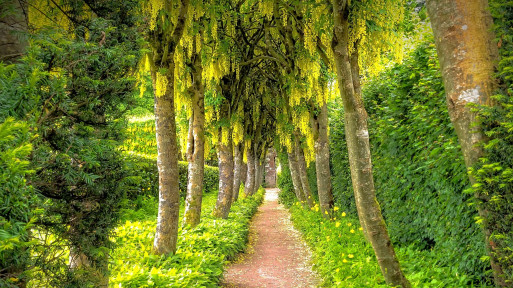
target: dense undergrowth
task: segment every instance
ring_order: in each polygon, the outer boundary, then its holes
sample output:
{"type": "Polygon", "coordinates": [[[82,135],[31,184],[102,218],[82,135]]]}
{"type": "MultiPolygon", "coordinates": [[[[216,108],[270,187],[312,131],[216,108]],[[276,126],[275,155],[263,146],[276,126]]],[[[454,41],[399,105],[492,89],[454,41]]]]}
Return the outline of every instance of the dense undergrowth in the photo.
{"type": "MultiPolygon", "coordinates": [[[[180,228],[176,254],[172,256],[161,256],[153,255],[151,251],[154,237],[156,222],[155,216],[158,209],[158,200],[151,196],[142,196],[130,203],[131,207],[124,209],[122,215],[122,224],[116,228],[114,241],[117,247],[112,253],[110,287],[217,287],[226,261],[232,258],[239,252],[243,251],[247,240],[250,219],[263,199],[264,190],[260,189],[256,195],[248,198],[243,197],[233,204],[228,219],[222,219],[214,218],[211,214],[216,202],[216,193],[205,194],[202,206],[203,215],[202,222],[194,228],[180,228]]],[[[180,211],[183,216],[183,200],[180,211]]]]}

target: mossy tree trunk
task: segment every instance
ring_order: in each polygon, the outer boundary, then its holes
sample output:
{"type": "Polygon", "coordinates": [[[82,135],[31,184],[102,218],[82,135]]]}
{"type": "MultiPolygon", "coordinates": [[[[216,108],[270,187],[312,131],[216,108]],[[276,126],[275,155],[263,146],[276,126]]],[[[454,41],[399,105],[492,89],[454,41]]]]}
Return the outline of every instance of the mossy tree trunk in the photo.
{"type": "Polygon", "coordinates": [[[192,100],[192,108],[191,123],[190,127],[187,151],[188,163],[188,178],[184,217],[184,224],[193,227],[200,223],[203,187],[204,171],[204,128],[205,118],[204,95],[204,90],[202,76],[201,58],[199,54],[195,54],[193,61],[193,68],[192,78],[193,84],[191,88],[192,100]]]}
{"type": "Polygon", "coordinates": [[[333,0],[334,26],[332,45],[338,82],[344,107],[346,139],[347,143],[353,187],[357,204],[357,208],[360,219],[364,219],[364,226],[387,284],[393,286],[412,287],[402,272],[392,244],[376,198],[373,180],[372,167],[367,120],[367,114],[364,107],[361,94],[355,92],[353,81],[359,82],[358,75],[353,75],[350,56],[348,51],[349,35],[349,4],[347,0],[333,0]]]}
{"type": "Polygon", "coordinates": [[[243,145],[239,144],[234,146],[234,180],[232,196],[232,202],[234,202],[238,200],[240,184],[241,184],[243,169],[243,157],[241,149],[243,145]]]}
{"type": "Polygon", "coordinates": [[[245,183],[244,192],[245,196],[249,196],[251,195],[255,185],[255,159],[253,149],[253,145],[250,145],[249,149],[246,151],[247,163],[247,173],[245,183]]]}
{"type": "Polygon", "coordinates": [[[314,128],[315,140],[316,172],[319,202],[323,217],[330,219],[332,209],[334,202],[332,193],[331,174],[329,161],[330,161],[329,141],[328,134],[328,114],[327,103],[324,103],[321,107],[318,116],[314,118],[314,128]]]}
{"type": "MultiPolygon", "coordinates": [[[[219,190],[216,205],[213,211],[213,216],[225,219],[227,218],[231,207],[234,178],[234,166],[232,144],[232,135],[230,127],[220,127],[219,129],[218,146],[217,144],[219,167],[219,190]],[[223,130],[228,130],[228,132],[224,132],[228,136],[223,140],[223,134],[223,130]]],[[[226,106],[221,113],[225,115],[221,116],[228,118],[229,110],[226,106]]]]}
{"type": "Polygon", "coordinates": [[[301,179],[300,179],[298,170],[299,170],[296,157],[295,151],[291,151],[293,152],[287,154],[288,156],[289,169],[291,174],[292,183],[293,183],[294,192],[298,200],[304,204],[306,200],[304,196],[304,192],[302,190],[301,179]]]}
{"type": "MultiPolygon", "coordinates": [[[[496,66],[498,62],[498,46],[494,43],[493,26],[493,21],[487,0],[466,1],[460,0],[429,0],[426,4],[435,38],[436,47],[441,68],[449,114],[459,140],[467,168],[472,168],[485,153],[479,143],[487,140],[480,126],[474,124],[477,114],[468,103],[492,106],[496,103],[490,98],[497,87],[495,78],[496,66]]],[[[485,205],[478,205],[478,211],[480,216],[485,219],[483,227],[486,245],[489,255],[496,285],[503,287],[513,287],[513,282],[507,283],[501,266],[497,260],[496,248],[491,237],[493,233],[493,225],[488,225],[486,220],[488,212],[485,205]]],[[[475,184],[475,180],[469,175],[471,184],[475,184]]]]}
{"type": "Polygon", "coordinates": [[[314,205],[313,196],[311,191],[308,177],[307,172],[307,167],[303,149],[300,144],[299,133],[295,133],[295,145],[294,147],[296,156],[298,171],[299,176],[304,198],[309,207],[313,207],[314,205]]]}
{"type": "Polygon", "coordinates": [[[155,102],[154,109],[155,115],[157,150],[158,150],[157,163],[159,178],[159,203],[156,232],[153,247],[154,253],[159,255],[177,252],[176,248],[179,220],[179,189],[178,150],[176,130],[174,99],[174,56],[175,50],[183,34],[189,5],[189,0],[181,0],[181,6],[177,18],[171,22],[171,3],[166,2],[154,30],[149,32],[148,39],[152,50],[151,65],[151,71],[155,95],[155,102]],[[167,80],[164,94],[160,95],[157,79],[159,74],[167,80]],[[175,23],[174,28],[171,23],[175,23]]]}

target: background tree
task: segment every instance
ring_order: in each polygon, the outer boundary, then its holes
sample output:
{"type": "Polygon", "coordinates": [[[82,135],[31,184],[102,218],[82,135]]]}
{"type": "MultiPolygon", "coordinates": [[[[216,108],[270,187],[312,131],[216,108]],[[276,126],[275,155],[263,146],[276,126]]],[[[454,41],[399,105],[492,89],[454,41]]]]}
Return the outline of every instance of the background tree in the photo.
{"type": "Polygon", "coordinates": [[[159,254],[175,253],[176,249],[179,216],[178,151],[176,132],[174,92],[175,86],[175,62],[174,58],[176,49],[185,29],[189,4],[189,0],[183,0],[178,7],[167,1],[153,1],[145,4],[145,11],[150,12],[149,29],[147,36],[151,51],[149,58],[154,89],[155,101],[155,116],[158,153],[157,162],[159,173],[159,208],[156,232],[154,243],[154,253],[159,254]]]}

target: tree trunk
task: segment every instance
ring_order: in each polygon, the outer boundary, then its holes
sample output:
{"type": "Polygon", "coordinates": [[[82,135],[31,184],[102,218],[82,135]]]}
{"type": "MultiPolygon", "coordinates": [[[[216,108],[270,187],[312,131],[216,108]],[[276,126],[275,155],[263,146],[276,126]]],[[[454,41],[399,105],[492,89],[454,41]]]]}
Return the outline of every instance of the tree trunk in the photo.
{"type": "Polygon", "coordinates": [[[251,149],[250,147],[248,151],[246,151],[247,155],[247,173],[245,186],[244,191],[245,197],[252,195],[252,191],[254,190],[255,182],[255,160],[252,145],[250,145],[251,149]]]}
{"type": "Polygon", "coordinates": [[[202,82],[202,74],[201,59],[199,55],[196,55],[194,60],[192,106],[193,112],[191,117],[192,121],[192,127],[190,127],[190,138],[188,144],[188,181],[184,217],[184,224],[193,227],[200,223],[204,173],[204,126],[205,120],[204,97],[204,88],[202,82]]]}
{"type": "MultiPolygon", "coordinates": [[[[155,97],[155,110],[156,136],[158,156],[157,157],[157,164],[159,175],[159,203],[156,234],[153,247],[154,253],[159,255],[177,252],[176,248],[179,217],[179,188],[178,181],[179,177],[178,162],[178,152],[175,117],[174,100],[174,67],[169,67],[169,71],[167,88],[165,94],[159,97],[155,97]]],[[[156,71],[154,71],[153,79],[156,79],[156,71]]]]}
{"type": "Polygon", "coordinates": [[[316,161],[316,170],[318,193],[321,212],[324,217],[329,219],[331,215],[334,202],[332,192],[331,176],[329,160],[330,158],[328,132],[328,112],[327,105],[325,102],[321,109],[316,122],[317,126],[316,130],[318,135],[315,143],[316,161]]]}
{"type": "MultiPolygon", "coordinates": [[[[104,256],[104,261],[103,261],[95,266],[84,252],[83,248],[76,242],[74,243],[70,243],[69,256],[69,269],[73,272],[74,282],[82,283],[87,282],[96,286],[94,287],[107,288],[109,283],[108,270],[108,254],[104,256]]],[[[82,233],[78,227],[81,223],[82,217],[72,217],[69,228],[69,235],[76,235],[82,233]]],[[[17,287],[25,287],[26,283],[18,283],[17,287]]]]}
{"type": "Polygon", "coordinates": [[[304,192],[302,190],[301,180],[300,179],[298,170],[299,170],[296,157],[295,155],[295,151],[288,153],[288,157],[289,167],[290,171],[295,194],[297,198],[302,204],[306,204],[306,200],[304,196],[304,192]]]}
{"type": "Polygon", "coordinates": [[[27,33],[28,17],[27,1],[12,0],[8,0],[3,2],[0,8],[0,62],[12,62],[21,57],[28,45],[27,37],[23,33],[27,33]]]}
{"type": "Polygon", "coordinates": [[[359,81],[359,79],[353,79],[350,57],[348,52],[349,26],[348,20],[349,10],[349,3],[345,0],[333,0],[334,26],[332,45],[339,87],[342,97],[345,116],[346,137],[354,192],[357,203],[357,208],[360,218],[364,220],[366,230],[382,272],[387,283],[392,286],[412,287],[403,274],[388,234],[375,193],[373,178],[368,129],[367,124],[367,114],[364,108],[361,94],[356,94],[354,88],[353,81],[359,81]]]}
{"type": "Polygon", "coordinates": [[[171,30],[169,25],[171,8],[167,2],[164,6],[164,14],[157,24],[155,30],[149,32],[150,43],[153,54],[151,60],[151,70],[155,100],[154,108],[157,149],[157,164],[159,176],[159,203],[156,232],[153,245],[153,253],[160,255],[176,252],[179,221],[179,189],[178,148],[176,130],[174,99],[174,52],[183,34],[189,5],[189,0],[181,0],[181,5],[174,29],[171,30]],[[157,74],[165,72],[161,77],[165,77],[166,83],[165,92],[160,97],[157,87],[157,74]]]}
{"type": "Polygon", "coordinates": [[[232,196],[232,202],[234,202],[238,200],[240,186],[241,182],[242,174],[242,169],[243,157],[241,149],[242,145],[240,144],[234,146],[234,180],[232,196]]]}
{"type": "MultiPolygon", "coordinates": [[[[497,86],[494,76],[498,59],[498,47],[493,43],[494,37],[492,30],[493,20],[490,14],[487,0],[466,1],[460,0],[432,0],[427,2],[427,9],[430,16],[443,78],[449,114],[459,140],[467,169],[471,168],[484,154],[482,147],[476,144],[482,141],[488,141],[478,125],[473,125],[477,115],[467,103],[471,103],[490,106],[495,104],[491,98],[497,86]]],[[[513,287],[513,282],[507,283],[502,268],[496,258],[494,245],[490,238],[493,233],[492,228],[486,225],[486,220],[483,227],[486,245],[489,255],[496,285],[504,287],[513,287]]],[[[485,219],[488,213],[484,205],[478,205],[478,214],[485,219]]],[[[471,184],[475,184],[475,180],[469,175],[471,184]]]]}
{"type": "Polygon", "coordinates": [[[307,167],[304,155],[304,152],[299,143],[299,138],[296,134],[295,141],[295,149],[296,157],[298,165],[298,172],[302,189],[306,202],[310,208],[314,206],[313,196],[310,187],[307,172],[307,167]]]}
{"type": "Polygon", "coordinates": [[[254,187],[252,191],[252,195],[257,192],[260,187],[261,183],[261,177],[262,179],[261,171],[260,167],[261,167],[260,161],[258,156],[256,156],[255,159],[255,182],[254,187]]]}
{"type": "Polygon", "coordinates": [[[240,150],[241,154],[241,179],[241,184],[245,186],[247,177],[248,170],[248,166],[246,162],[245,164],[243,161],[243,151],[242,149],[240,150]]]}
{"type": "Polygon", "coordinates": [[[222,138],[222,129],[229,129],[227,126],[219,129],[218,151],[219,171],[219,189],[217,201],[213,212],[213,216],[225,219],[227,218],[231,207],[234,178],[234,167],[232,145],[232,141],[231,130],[228,134],[228,138],[227,143],[223,143],[222,138]]]}

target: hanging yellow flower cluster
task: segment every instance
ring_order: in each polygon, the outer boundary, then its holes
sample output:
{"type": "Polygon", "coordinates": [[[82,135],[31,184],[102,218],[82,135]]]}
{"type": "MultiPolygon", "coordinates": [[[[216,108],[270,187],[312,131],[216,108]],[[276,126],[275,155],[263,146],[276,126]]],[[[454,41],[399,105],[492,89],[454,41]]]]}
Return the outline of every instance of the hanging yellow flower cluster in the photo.
{"type": "Polygon", "coordinates": [[[263,0],[259,2],[259,10],[262,15],[267,17],[268,20],[271,21],[273,14],[273,1],[271,0],[263,0]]]}
{"type": "Polygon", "coordinates": [[[156,89],[155,94],[157,97],[161,97],[165,95],[167,88],[168,84],[168,80],[166,75],[164,75],[159,71],[157,71],[156,83],[155,91],[156,89]]]}
{"type": "Polygon", "coordinates": [[[401,1],[397,0],[368,0],[364,1],[360,1],[351,12],[350,17],[350,21],[351,25],[349,37],[349,52],[353,54],[355,47],[354,43],[358,43],[359,51],[359,61],[360,67],[364,67],[371,75],[375,75],[385,67],[382,60],[382,55],[386,52],[393,56],[395,61],[401,61],[402,55],[403,40],[402,33],[398,33],[398,26],[404,19],[405,8],[401,1]],[[376,28],[369,29],[370,23],[376,28]]]}

